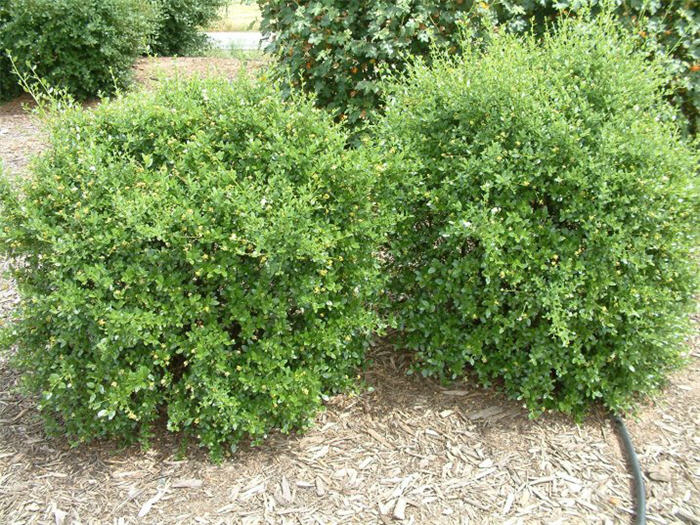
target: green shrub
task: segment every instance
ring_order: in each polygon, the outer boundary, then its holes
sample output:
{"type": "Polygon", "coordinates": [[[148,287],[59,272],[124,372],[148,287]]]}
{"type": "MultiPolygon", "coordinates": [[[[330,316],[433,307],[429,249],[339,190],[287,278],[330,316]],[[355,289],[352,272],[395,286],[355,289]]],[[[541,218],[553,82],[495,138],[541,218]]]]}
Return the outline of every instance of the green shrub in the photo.
{"type": "Polygon", "coordinates": [[[285,432],[305,426],[318,409],[323,396],[347,386],[361,363],[367,339],[378,319],[371,305],[381,281],[375,252],[386,229],[373,201],[376,172],[363,152],[345,152],[346,135],[322,112],[303,100],[282,101],[276,89],[241,78],[235,85],[221,79],[164,84],[157,93],[133,94],[90,110],[70,110],[52,126],[51,148],[35,163],[33,175],[17,193],[3,186],[0,244],[16,262],[14,273],[22,300],[17,323],[7,331],[28,386],[41,394],[40,409],[49,424],[79,441],[97,437],[148,437],[154,422],[163,414],[170,430],[190,432],[217,457],[225,443],[234,444],[245,436],[260,439],[274,427],[285,432]]]}
{"type": "MultiPolygon", "coordinates": [[[[0,102],[6,101],[19,94],[20,90],[16,76],[13,74],[11,61],[2,51],[2,46],[0,46],[0,102]]],[[[8,15],[7,7],[4,3],[0,5],[0,28],[8,19],[8,15]]]]}
{"type": "MultiPolygon", "coordinates": [[[[7,52],[13,57],[21,74],[40,78],[49,84],[82,99],[96,95],[101,92],[108,93],[127,84],[134,61],[145,49],[147,36],[151,31],[153,15],[151,9],[138,0],[9,0],[4,9],[5,14],[0,23],[0,50],[7,52]]],[[[16,81],[15,77],[6,87],[6,77],[3,70],[2,89],[10,89],[16,81]]],[[[5,54],[0,60],[0,68],[6,69],[9,62],[5,54]]]]}
{"type": "Polygon", "coordinates": [[[278,57],[278,73],[285,76],[291,73],[294,84],[314,93],[318,104],[330,110],[353,125],[364,121],[382,104],[378,81],[381,67],[402,69],[407,54],[427,55],[432,44],[453,42],[457,32],[457,22],[466,16],[472,5],[472,1],[434,0],[414,0],[398,2],[388,0],[347,2],[342,0],[258,0],[262,16],[261,31],[271,38],[268,50],[278,57]]]}
{"type": "Polygon", "coordinates": [[[151,49],[156,55],[167,56],[182,55],[196,52],[207,46],[207,40],[206,36],[201,29],[218,17],[221,7],[227,4],[229,0],[151,0],[159,15],[156,31],[152,37],[151,49]]]}
{"type": "Polygon", "coordinates": [[[393,312],[405,345],[417,352],[416,371],[450,381],[471,368],[482,384],[499,383],[510,396],[524,401],[534,415],[549,408],[580,415],[593,400],[617,411],[629,407],[638,394],[652,391],[679,362],[680,346],[697,283],[697,261],[692,255],[698,235],[697,152],[680,138],[662,94],[667,79],[662,66],[635,51],[635,44],[606,18],[597,23],[565,21],[556,35],[545,35],[540,43],[533,36],[494,35],[483,53],[467,46],[461,58],[437,57],[433,69],[420,65],[411,66],[405,79],[390,85],[387,113],[377,132],[392,153],[390,172],[397,174],[397,208],[406,211],[391,244],[393,312]]]}
{"type": "MultiPolygon", "coordinates": [[[[700,114],[700,12],[697,8],[694,0],[663,0],[650,2],[634,0],[622,0],[617,2],[615,14],[620,23],[630,28],[652,48],[652,52],[661,52],[670,56],[671,60],[667,64],[670,75],[669,86],[671,90],[670,97],[684,115],[688,129],[694,135],[697,131],[700,114]]],[[[563,0],[541,0],[537,2],[518,0],[498,0],[491,4],[495,19],[507,26],[512,31],[520,33],[533,29],[537,32],[542,32],[548,24],[554,24],[565,13],[575,13],[586,6],[586,2],[563,0]]]]}

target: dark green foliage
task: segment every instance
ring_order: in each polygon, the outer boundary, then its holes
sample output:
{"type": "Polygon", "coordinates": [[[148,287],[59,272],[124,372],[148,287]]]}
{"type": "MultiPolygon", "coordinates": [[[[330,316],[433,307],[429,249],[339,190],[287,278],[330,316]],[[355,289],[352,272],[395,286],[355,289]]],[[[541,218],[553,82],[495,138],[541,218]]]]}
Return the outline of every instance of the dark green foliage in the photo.
{"type": "Polygon", "coordinates": [[[40,409],[47,421],[78,441],[107,436],[147,438],[156,419],[165,417],[170,430],[190,432],[216,456],[245,436],[260,440],[274,427],[285,432],[306,426],[320,405],[322,397],[349,385],[362,362],[366,343],[377,321],[372,305],[381,281],[375,253],[387,228],[374,203],[375,169],[362,152],[345,152],[346,135],[325,114],[302,99],[283,102],[276,89],[240,78],[237,83],[215,80],[164,84],[157,93],[136,93],[90,110],[70,110],[52,125],[51,146],[35,165],[33,174],[17,193],[3,186],[0,239],[3,250],[17,262],[14,271],[22,299],[17,323],[6,332],[18,350],[17,364],[24,372],[27,386],[41,394],[40,409]]]}
{"type": "Polygon", "coordinates": [[[391,153],[391,171],[396,177],[397,208],[407,213],[391,243],[393,315],[407,346],[417,352],[416,370],[450,381],[471,368],[482,384],[500,383],[509,395],[523,401],[534,415],[549,408],[580,415],[592,400],[615,410],[627,409],[639,393],[651,392],[680,361],[681,344],[697,284],[696,248],[700,210],[697,184],[698,156],[694,148],[682,141],[662,94],[668,79],[662,66],[636,52],[635,43],[606,18],[599,23],[564,21],[556,35],[542,38],[495,35],[484,52],[466,47],[461,58],[436,57],[432,70],[421,65],[411,66],[406,79],[389,86],[387,114],[377,131],[391,153]]]}
{"type": "Polygon", "coordinates": [[[11,75],[6,51],[12,56],[20,73],[25,76],[38,77],[53,86],[81,99],[114,91],[115,87],[125,86],[129,81],[131,68],[135,60],[146,48],[147,36],[151,31],[153,15],[152,9],[138,0],[8,0],[0,15],[0,75],[0,96],[16,92],[17,77],[11,75]]]}
{"type": "Polygon", "coordinates": [[[227,4],[229,0],[150,0],[159,14],[157,27],[151,41],[151,51],[157,55],[166,56],[182,55],[199,51],[206,46],[206,37],[201,29],[217,18],[220,8],[227,4]]]}
{"type": "MultiPolygon", "coordinates": [[[[670,95],[674,103],[684,114],[689,132],[694,135],[697,131],[700,108],[700,11],[695,0],[661,0],[655,1],[623,0],[616,3],[615,13],[620,23],[632,30],[653,52],[661,52],[670,56],[671,60],[666,64],[670,74],[669,85],[671,89],[670,95]]],[[[510,30],[520,33],[533,29],[541,33],[547,25],[554,25],[561,16],[566,13],[572,14],[585,7],[585,2],[565,0],[541,0],[536,2],[519,0],[498,0],[492,4],[495,18],[506,25],[510,30]]]]}
{"type": "MultiPolygon", "coordinates": [[[[11,61],[2,50],[2,46],[0,46],[0,102],[6,101],[19,94],[20,88],[17,81],[17,77],[13,75],[11,61]]],[[[0,6],[0,27],[7,22],[9,15],[6,4],[2,3],[0,6]]]]}
{"type": "Polygon", "coordinates": [[[278,57],[279,72],[284,75],[291,73],[293,82],[314,93],[320,106],[327,108],[351,124],[361,122],[382,104],[378,81],[380,67],[402,68],[407,54],[426,55],[432,43],[452,43],[457,33],[457,22],[466,15],[472,4],[470,1],[438,0],[411,0],[399,2],[384,0],[355,0],[350,2],[343,0],[258,0],[262,15],[261,30],[265,35],[274,35],[268,49],[278,57]]]}
{"type": "Polygon", "coordinates": [[[12,73],[12,65],[9,59],[4,55],[0,54],[0,102],[6,101],[20,94],[21,93],[21,89],[17,81],[17,77],[12,73]]]}

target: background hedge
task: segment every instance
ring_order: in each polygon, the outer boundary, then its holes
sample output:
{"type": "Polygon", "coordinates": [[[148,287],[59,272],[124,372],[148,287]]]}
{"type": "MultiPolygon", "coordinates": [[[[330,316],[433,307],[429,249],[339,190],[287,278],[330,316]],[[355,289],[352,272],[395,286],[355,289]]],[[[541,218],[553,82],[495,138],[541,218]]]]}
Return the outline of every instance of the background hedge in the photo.
{"type": "Polygon", "coordinates": [[[151,38],[151,51],[155,54],[163,56],[185,55],[199,51],[207,45],[207,38],[202,29],[218,17],[221,8],[228,4],[228,0],[150,0],[158,13],[157,26],[151,38]]]}
{"type": "MultiPolygon", "coordinates": [[[[3,51],[0,45],[0,102],[7,100],[19,94],[20,88],[17,81],[17,77],[13,74],[11,61],[7,55],[3,51]]],[[[6,23],[9,18],[8,5],[4,3],[0,5],[0,28],[6,23]]]]}
{"type": "Polygon", "coordinates": [[[16,93],[17,78],[9,73],[9,62],[6,52],[12,56],[21,74],[39,77],[53,87],[64,90],[81,99],[112,92],[118,87],[125,87],[130,80],[132,64],[147,48],[148,34],[152,32],[153,12],[149,5],[138,0],[8,0],[0,12],[0,71],[2,75],[0,82],[1,95],[7,98],[16,93]]]}

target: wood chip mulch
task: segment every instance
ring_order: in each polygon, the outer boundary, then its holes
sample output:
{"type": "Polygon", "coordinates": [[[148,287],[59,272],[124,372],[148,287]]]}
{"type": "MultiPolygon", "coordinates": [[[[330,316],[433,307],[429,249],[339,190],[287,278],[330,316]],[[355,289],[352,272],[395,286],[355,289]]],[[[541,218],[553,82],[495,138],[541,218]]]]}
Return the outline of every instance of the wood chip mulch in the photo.
{"type": "MultiPolygon", "coordinates": [[[[342,523],[515,524],[524,523],[630,523],[632,518],[631,482],[614,427],[602,410],[591,415],[581,426],[556,414],[529,421],[525,409],[492,390],[478,388],[466,380],[446,388],[428,380],[406,375],[407,357],[383,343],[372,349],[373,362],[365,373],[366,393],[333,397],[306,436],[273,436],[260,448],[243,447],[220,465],[211,464],[205,453],[192,447],[182,459],[178,439],[162,432],[148,452],[135,448],[122,449],[110,441],[72,449],[63,439],[45,437],[32,399],[17,393],[18,377],[8,362],[10,352],[0,349],[0,524],[43,523],[59,525],[85,523],[319,524],[342,523]]],[[[700,523],[700,317],[695,336],[688,344],[689,366],[673,376],[664,394],[640,408],[638,419],[627,422],[646,476],[649,523],[700,523]]],[[[0,156],[6,169],[18,176],[26,173],[28,158],[43,147],[40,126],[21,106],[25,99],[0,106],[0,156]]],[[[11,281],[0,280],[0,320],[7,320],[16,302],[16,291],[11,281]]],[[[195,70],[186,58],[157,62],[175,69],[195,70]]],[[[235,61],[216,68],[233,74],[239,66],[235,61]]],[[[203,61],[199,71],[210,70],[203,61]]]]}

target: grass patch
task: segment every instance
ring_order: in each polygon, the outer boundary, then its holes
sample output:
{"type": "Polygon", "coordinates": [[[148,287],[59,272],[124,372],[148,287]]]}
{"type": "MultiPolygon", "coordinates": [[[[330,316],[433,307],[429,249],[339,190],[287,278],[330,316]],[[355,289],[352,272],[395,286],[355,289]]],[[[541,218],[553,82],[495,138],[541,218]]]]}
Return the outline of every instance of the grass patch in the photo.
{"type": "Polygon", "coordinates": [[[245,31],[259,31],[260,12],[257,4],[246,4],[239,1],[234,1],[222,8],[220,13],[220,17],[207,28],[207,31],[220,32],[245,31]]]}
{"type": "Polygon", "coordinates": [[[205,50],[202,54],[202,56],[217,58],[233,58],[244,62],[264,60],[267,56],[263,50],[248,50],[240,49],[234,46],[225,49],[217,48],[212,48],[205,50]]]}

